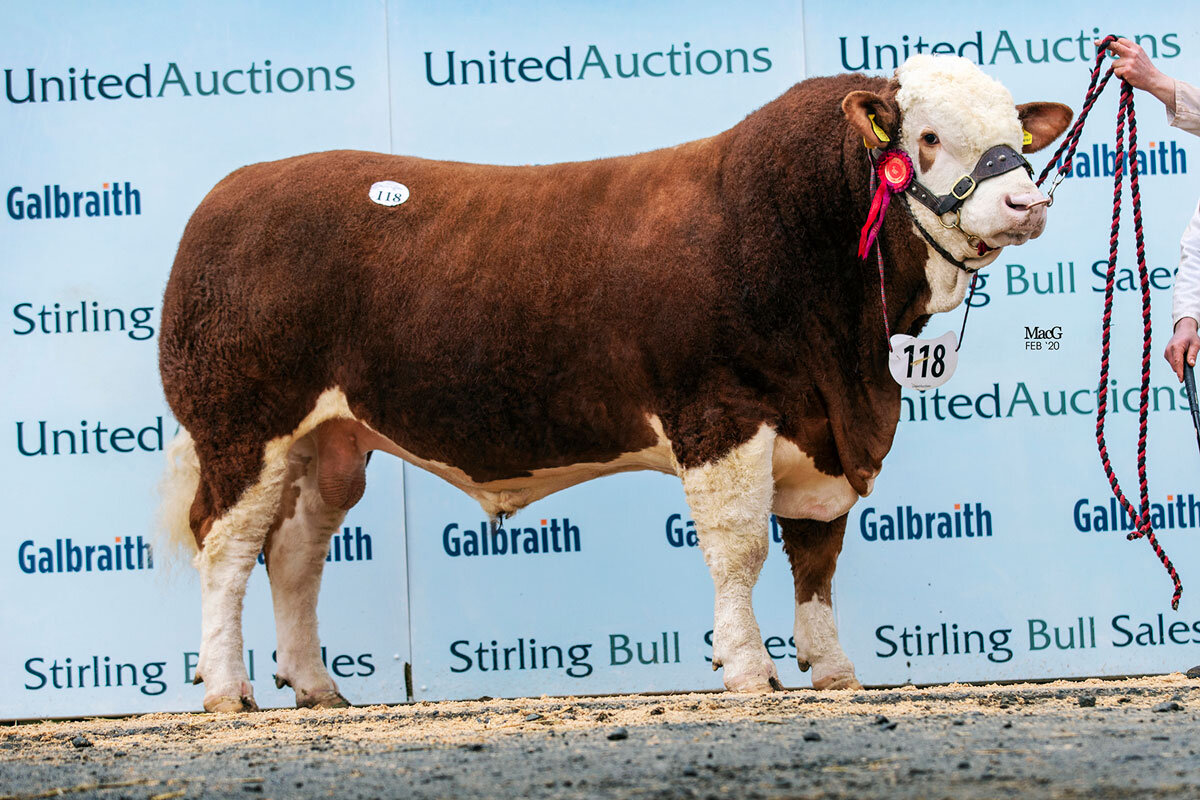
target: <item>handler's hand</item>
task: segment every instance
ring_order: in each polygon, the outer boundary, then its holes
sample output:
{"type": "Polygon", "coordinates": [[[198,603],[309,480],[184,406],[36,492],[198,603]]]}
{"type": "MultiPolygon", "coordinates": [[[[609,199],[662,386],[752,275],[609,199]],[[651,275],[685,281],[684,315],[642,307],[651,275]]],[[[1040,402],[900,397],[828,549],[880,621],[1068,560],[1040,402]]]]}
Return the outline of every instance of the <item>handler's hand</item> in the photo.
{"type": "Polygon", "coordinates": [[[1173,114],[1175,110],[1175,101],[1174,80],[1156,68],[1141,46],[1129,39],[1119,38],[1110,44],[1108,52],[1117,57],[1113,69],[1116,76],[1126,81],[1132,86],[1149,92],[1159,99],[1173,114]]]}
{"type": "Polygon", "coordinates": [[[1181,382],[1183,378],[1184,362],[1185,358],[1188,365],[1194,366],[1200,349],[1200,336],[1197,332],[1197,321],[1190,317],[1182,317],[1176,325],[1174,333],[1166,348],[1164,356],[1181,382]]]}

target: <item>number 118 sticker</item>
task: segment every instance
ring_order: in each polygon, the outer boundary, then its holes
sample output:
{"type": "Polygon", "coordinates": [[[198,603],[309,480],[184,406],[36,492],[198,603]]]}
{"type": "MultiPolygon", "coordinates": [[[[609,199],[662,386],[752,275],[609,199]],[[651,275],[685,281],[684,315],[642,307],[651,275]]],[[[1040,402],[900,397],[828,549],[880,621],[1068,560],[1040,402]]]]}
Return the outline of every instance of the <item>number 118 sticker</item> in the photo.
{"type": "Polygon", "coordinates": [[[889,359],[889,369],[894,379],[902,386],[922,391],[940,386],[947,382],[955,371],[958,358],[956,333],[950,331],[935,339],[925,339],[897,333],[891,337],[892,350],[889,359]]]}

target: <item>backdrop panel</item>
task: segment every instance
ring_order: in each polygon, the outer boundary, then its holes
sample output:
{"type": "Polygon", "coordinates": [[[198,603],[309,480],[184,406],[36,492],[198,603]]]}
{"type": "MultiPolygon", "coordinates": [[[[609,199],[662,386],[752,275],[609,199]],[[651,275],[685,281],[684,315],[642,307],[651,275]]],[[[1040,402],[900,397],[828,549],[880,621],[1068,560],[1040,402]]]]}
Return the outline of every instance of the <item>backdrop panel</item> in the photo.
{"type": "MultiPolygon", "coordinates": [[[[521,530],[521,552],[472,556],[465,552],[488,524],[476,502],[423,471],[406,467],[415,699],[720,687],[720,675],[711,669],[712,585],[697,546],[678,479],[645,474],[608,477],[552,496],[517,514],[506,528],[521,530]],[[526,531],[545,529],[550,553],[525,554],[526,531]]],[[[738,8],[709,2],[607,3],[599,6],[528,3],[500,5],[456,3],[439,6],[436,14],[399,1],[390,5],[394,151],[449,159],[513,164],[595,158],[648,150],[718,133],[781,93],[803,74],[802,23],[798,4],[766,2],[738,8]]],[[[784,672],[796,673],[790,639],[793,597],[787,560],[776,546],[756,593],[760,623],[784,672]]],[[[500,297],[495,310],[520,325],[521,309],[508,307],[500,297]]]]}
{"type": "MultiPolygon", "coordinates": [[[[119,13],[82,3],[2,3],[3,139],[2,353],[10,378],[0,403],[7,444],[0,461],[12,516],[0,539],[7,556],[0,602],[0,718],[199,708],[203,689],[190,684],[199,642],[198,590],[190,566],[167,572],[149,553],[163,447],[177,429],[161,398],[156,363],[159,298],[188,215],[220,177],[242,164],[322,149],[357,148],[469,161],[520,164],[620,155],[721,132],[807,74],[859,71],[886,75],[911,52],[959,52],[1005,83],[1018,101],[1055,100],[1077,108],[1088,78],[1092,37],[1128,13],[1113,0],[1055,8],[1020,0],[1002,24],[983,8],[897,17],[893,3],[765,2],[735,9],[714,3],[426,4],[396,1],[341,4],[123,4],[119,13]]],[[[1169,610],[1170,582],[1145,542],[1127,543],[1094,449],[1102,268],[1111,206],[1112,96],[1098,104],[1042,239],[1005,252],[981,277],[956,377],[936,392],[904,394],[899,432],[874,493],[852,509],[834,595],[843,643],[867,684],[1171,671],[1200,661],[1197,456],[1181,391],[1162,361],[1179,236],[1194,206],[1197,140],[1166,125],[1160,104],[1139,92],[1147,250],[1152,272],[1155,338],[1149,468],[1161,539],[1188,587],[1179,613],[1169,610]]],[[[503,553],[477,505],[435,477],[380,455],[370,465],[367,493],[331,546],[321,609],[327,663],[352,702],[405,700],[405,663],[411,662],[414,698],[712,688],[721,685],[709,662],[712,590],[677,479],[640,473],[606,478],[544,499],[508,522],[503,553]]],[[[1139,328],[1130,236],[1122,236],[1108,438],[1118,473],[1132,491],[1139,328]]],[[[1196,75],[1200,29],[1188,3],[1140,7],[1134,34],[1170,74],[1196,75]]],[[[755,596],[761,631],[787,685],[808,685],[793,661],[791,579],[776,540],[755,596]]],[[[272,622],[265,574],[256,569],[247,598],[246,644],[261,705],[291,705],[271,681],[272,622]]],[[[962,309],[932,319],[933,334],[959,326],[962,309]]],[[[500,298],[492,312],[521,320],[500,298]]]]}
{"type": "MultiPolygon", "coordinates": [[[[1146,542],[1128,543],[1111,509],[1111,494],[1096,453],[1095,422],[1101,310],[1112,206],[1112,156],[1116,103],[1115,84],[1091,113],[1075,164],[1077,174],[1059,187],[1045,235],[1023,247],[1006,249],[981,277],[955,377],[938,391],[905,393],[898,437],[873,494],[852,510],[835,590],[843,643],[866,683],[1027,678],[1160,672],[1189,667],[1200,658],[1200,600],[1197,596],[1200,509],[1195,492],[1198,457],[1182,391],[1160,355],[1171,331],[1170,300],[1180,235],[1197,201],[1194,177],[1200,141],[1167,125],[1162,104],[1138,91],[1138,142],[1150,157],[1141,172],[1148,260],[1152,272],[1154,342],[1149,450],[1150,498],[1163,513],[1160,540],[1190,585],[1178,613],[1170,611],[1171,582],[1146,542]],[[930,514],[949,514],[955,537],[929,536],[930,514]],[[1038,340],[1036,327],[1059,337],[1038,340]]],[[[806,4],[806,58],[811,74],[853,70],[887,75],[908,52],[955,52],[975,61],[1012,91],[1015,101],[1054,100],[1079,109],[1095,51],[1091,38],[1128,18],[1128,6],[1113,2],[1075,4],[1044,14],[1045,5],[1026,1],[1008,6],[1007,25],[985,11],[928,17],[916,26],[896,26],[888,4],[868,1],[851,9],[827,2],[806,4]]],[[[1123,224],[1114,327],[1108,443],[1126,492],[1137,492],[1134,449],[1141,344],[1140,295],[1135,291],[1132,223],[1123,224]]],[[[1136,37],[1164,70],[1185,79],[1200,67],[1197,19],[1179,3],[1145,5],[1121,33],[1136,37]]],[[[934,317],[927,329],[934,335],[960,326],[963,308],[934,317]]],[[[1039,171],[1050,156],[1045,150],[1030,157],[1039,171]]]]}
{"type": "MultiPolygon", "coordinates": [[[[333,147],[388,148],[385,10],[380,3],[342,4],[335,15],[323,4],[214,3],[190,4],[126,3],[118,10],[87,3],[8,3],[0,36],[5,82],[3,120],[5,213],[0,219],[6,389],[0,399],[5,445],[0,461],[10,518],[0,537],[5,556],[0,597],[0,718],[199,708],[203,688],[190,686],[199,640],[199,592],[190,566],[166,575],[149,553],[164,446],[176,432],[158,383],[156,348],[160,298],[183,226],[200,199],[224,174],[247,163],[333,147]]],[[[349,698],[405,700],[404,665],[408,658],[401,473],[397,466],[373,468],[374,493],[346,519],[348,548],[331,551],[323,607],[327,660],[349,698]]],[[[265,705],[291,704],[290,694],[273,689],[271,662],[274,640],[269,595],[261,568],[254,576],[247,602],[246,639],[258,700],[265,705]]]]}

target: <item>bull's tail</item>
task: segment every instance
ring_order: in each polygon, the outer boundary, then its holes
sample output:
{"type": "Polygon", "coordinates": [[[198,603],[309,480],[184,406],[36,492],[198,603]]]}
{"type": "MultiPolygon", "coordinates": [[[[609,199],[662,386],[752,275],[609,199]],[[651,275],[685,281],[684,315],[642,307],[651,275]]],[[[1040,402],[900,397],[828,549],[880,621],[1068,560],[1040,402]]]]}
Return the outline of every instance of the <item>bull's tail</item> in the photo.
{"type": "Polygon", "coordinates": [[[166,469],[160,484],[161,504],[159,514],[155,558],[164,566],[168,566],[179,560],[191,559],[198,550],[190,524],[189,513],[200,484],[200,465],[192,437],[186,430],[182,428],[169,445],[166,454],[166,469]]]}

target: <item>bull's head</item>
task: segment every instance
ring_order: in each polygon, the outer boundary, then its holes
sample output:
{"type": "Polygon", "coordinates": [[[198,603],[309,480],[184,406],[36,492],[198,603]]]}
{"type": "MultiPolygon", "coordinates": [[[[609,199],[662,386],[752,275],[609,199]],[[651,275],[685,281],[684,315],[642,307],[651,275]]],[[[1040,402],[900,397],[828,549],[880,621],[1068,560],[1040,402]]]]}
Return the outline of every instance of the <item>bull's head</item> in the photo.
{"type": "Polygon", "coordinates": [[[1042,234],[1046,220],[1047,198],[1038,190],[1025,166],[1010,168],[1022,158],[1012,151],[1030,153],[1046,146],[1064,132],[1074,114],[1060,103],[1038,102],[1015,105],[1008,90],[963,57],[922,55],[912,57],[897,70],[892,90],[882,95],[858,90],[846,96],[842,106],[848,120],[870,147],[899,147],[908,153],[915,168],[917,182],[935,197],[913,201],[919,191],[907,198],[915,222],[933,242],[926,271],[933,294],[931,312],[952,307],[961,301],[968,272],[946,260],[945,255],[972,271],[993,262],[1003,246],[1025,242],[1042,234]],[[978,181],[962,180],[1006,153],[1008,170],[978,181]],[[954,210],[937,214],[938,198],[947,198],[943,208],[962,195],[954,210]]]}

